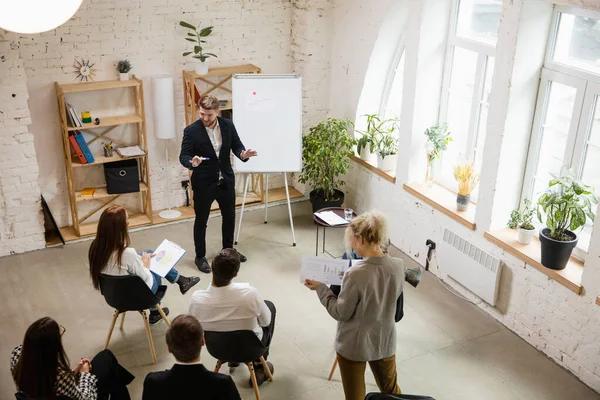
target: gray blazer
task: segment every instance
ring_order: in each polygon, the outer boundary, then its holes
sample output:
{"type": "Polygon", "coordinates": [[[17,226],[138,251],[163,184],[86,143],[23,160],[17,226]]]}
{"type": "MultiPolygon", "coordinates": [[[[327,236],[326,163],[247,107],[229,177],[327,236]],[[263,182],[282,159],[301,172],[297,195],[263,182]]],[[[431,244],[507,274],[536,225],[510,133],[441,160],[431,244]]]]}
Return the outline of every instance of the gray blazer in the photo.
{"type": "Polygon", "coordinates": [[[370,361],[379,360],[394,355],[396,346],[395,320],[396,304],[398,298],[402,292],[405,275],[404,261],[385,255],[380,257],[368,257],[354,264],[346,273],[342,281],[341,292],[337,298],[325,284],[319,285],[316,289],[321,302],[326,308],[329,313],[338,323],[334,347],[341,356],[352,361],[370,361]]]}

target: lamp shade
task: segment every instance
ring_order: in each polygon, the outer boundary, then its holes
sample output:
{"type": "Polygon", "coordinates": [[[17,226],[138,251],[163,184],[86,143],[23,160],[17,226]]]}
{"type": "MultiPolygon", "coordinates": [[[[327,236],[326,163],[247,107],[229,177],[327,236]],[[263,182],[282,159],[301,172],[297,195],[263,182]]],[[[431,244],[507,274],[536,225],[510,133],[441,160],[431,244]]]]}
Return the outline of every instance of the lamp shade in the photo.
{"type": "Polygon", "coordinates": [[[44,32],[54,29],[68,21],[77,11],[81,5],[82,0],[61,0],[57,1],[43,0],[18,0],[12,1],[8,0],[0,2],[0,28],[9,31],[25,34],[30,34],[44,32]]]}
{"type": "Polygon", "coordinates": [[[153,116],[155,137],[159,139],[172,139],[176,138],[175,129],[175,112],[173,86],[173,77],[170,75],[156,75],[152,77],[152,90],[153,94],[152,103],[153,116]]]}

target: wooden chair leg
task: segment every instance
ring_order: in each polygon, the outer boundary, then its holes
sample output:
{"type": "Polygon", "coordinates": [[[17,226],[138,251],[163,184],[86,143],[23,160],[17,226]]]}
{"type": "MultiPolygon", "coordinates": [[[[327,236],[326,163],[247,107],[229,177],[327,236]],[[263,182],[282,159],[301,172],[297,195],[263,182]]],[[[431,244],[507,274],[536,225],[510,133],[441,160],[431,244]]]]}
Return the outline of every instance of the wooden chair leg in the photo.
{"type": "Polygon", "coordinates": [[[126,312],[123,312],[121,316],[120,329],[123,329],[124,323],[126,312]]]}
{"type": "Polygon", "coordinates": [[[223,363],[221,360],[217,360],[216,366],[215,367],[214,372],[219,372],[220,369],[223,363]]]}
{"type": "Polygon", "coordinates": [[[115,309],[109,330],[104,347],[104,349],[107,349],[114,329],[115,324],[119,314],[119,311],[115,309]]]}
{"type": "Polygon", "coordinates": [[[254,369],[253,362],[248,362],[250,363],[247,363],[250,373],[254,391],[255,393],[256,400],[261,400],[260,393],[259,391],[255,373],[254,369]]]}
{"type": "Polygon", "coordinates": [[[161,306],[157,304],[157,306],[156,306],[163,319],[169,327],[171,325],[169,320],[168,319],[161,306]]]}
{"type": "Polygon", "coordinates": [[[152,337],[149,323],[147,315],[145,311],[140,311],[140,315],[141,314],[144,321],[145,326],[151,354],[152,356],[153,364],[156,365],[157,363],[157,359],[154,346],[152,337]]]}
{"type": "Polygon", "coordinates": [[[338,362],[337,355],[336,357],[333,364],[329,375],[328,380],[331,380],[334,373],[336,369],[338,362]]]}
{"type": "Polygon", "coordinates": [[[274,379],[271,371],[266,361],[262,355],[260,358],[260,360],[262,365],[270,381],[274,381],[274,379]]]}

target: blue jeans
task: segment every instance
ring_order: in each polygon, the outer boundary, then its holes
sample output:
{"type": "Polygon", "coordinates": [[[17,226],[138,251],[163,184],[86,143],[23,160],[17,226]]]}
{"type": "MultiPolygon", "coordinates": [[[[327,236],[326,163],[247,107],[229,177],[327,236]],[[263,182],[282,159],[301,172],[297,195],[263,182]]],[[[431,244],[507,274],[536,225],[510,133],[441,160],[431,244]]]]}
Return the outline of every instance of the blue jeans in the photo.
{"type": "MultiPolygon", "coordinates": [[[[176,283],[178,280],[180,275],[178,271],[173,267],[164,277],[171,283],[176,283]]],[[[154,293],[156,293],[162,281],[162,277],[154,272],[150,271],[153,277],[153,283],[151,289],[154,293]]],[[[140,257],[143,253],[153,253],[153,250],[146,250],[139,253],[140,257]]],[[[158,310],[154,307],[149,310],[153,311],[158,310]]]]}

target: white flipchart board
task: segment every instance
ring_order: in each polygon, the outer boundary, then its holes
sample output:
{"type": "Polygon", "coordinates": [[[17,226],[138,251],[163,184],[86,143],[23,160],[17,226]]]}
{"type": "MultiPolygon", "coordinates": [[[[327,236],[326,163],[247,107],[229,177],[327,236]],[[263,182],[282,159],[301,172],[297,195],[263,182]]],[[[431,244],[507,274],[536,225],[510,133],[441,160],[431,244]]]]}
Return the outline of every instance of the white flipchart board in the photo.
{"type": "Polygon", "coordinates": [[[302,95],[301,76],[294,74],[234,74],[232,80],[232,96],[233,120],[239,135],[246,148],[255,149],[259,155],[245,163],[235,158],[235,168],[236,172],[262,173],[300,172],[302,167],[302,95]]]}

